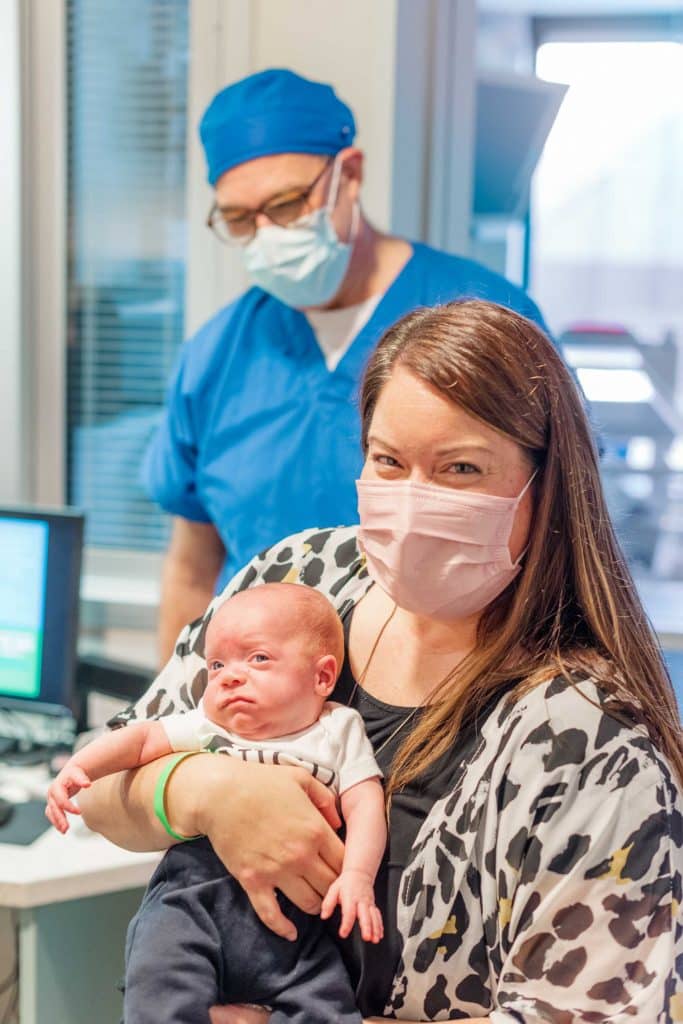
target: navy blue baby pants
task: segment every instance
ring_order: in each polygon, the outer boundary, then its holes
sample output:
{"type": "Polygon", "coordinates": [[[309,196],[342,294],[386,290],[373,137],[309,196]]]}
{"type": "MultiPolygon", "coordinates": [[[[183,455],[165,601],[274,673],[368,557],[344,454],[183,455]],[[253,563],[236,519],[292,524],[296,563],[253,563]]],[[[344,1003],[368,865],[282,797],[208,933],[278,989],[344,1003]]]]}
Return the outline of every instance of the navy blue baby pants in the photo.
{"type": "Polygon", "coordinates": [[[282,896],[278,897],[284,914],[294,922],[299,936],[294,943],[277,936],[260,922],[240,885],[228,874],[206,838],[175,846],[167,852],[153,876],[139,910],[129,926],[126,944],[126,976],[124,996],[124,1024],[209,1024],[209,1008],[214,1004],[255,1003],[272,1007],[271,1024],[362,1024],[351,984],[337,948],[318,917],[305,914],[282,896]]]}

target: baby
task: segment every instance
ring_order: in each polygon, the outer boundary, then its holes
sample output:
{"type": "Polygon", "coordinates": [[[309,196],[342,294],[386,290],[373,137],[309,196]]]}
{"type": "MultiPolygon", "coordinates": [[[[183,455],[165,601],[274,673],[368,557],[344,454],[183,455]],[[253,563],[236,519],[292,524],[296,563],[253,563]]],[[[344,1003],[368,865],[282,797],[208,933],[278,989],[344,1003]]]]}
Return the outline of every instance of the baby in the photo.
{"type": "MultiPolygon", "coordinates": [[[[381,774],[358,712],[326,700],[333,690],[343,660],[344,642],[340,620],[326,597],[301,584],[264,584],[237,594],[216,610],[205,635],[208,683],[198,709],[152,721],[136,722],[94,740],[71,758],[50,786],[46,814],[60,832],[68,829],[65,812],[79,813],[72,796],[102,776],[147,763],[174,751],[213,749],[246,760],[302,766],[338,794],[347,832],[342,872],[323,899],[322,916],[329,917],[338,903],[342,912],[341,936],[348,935],[356,920],[365,941],[379,942],[383,935],[382,917],[374,899],[374,881],[387,839],[381,774]]],[[[336,947],[318,918],[306,915],[279,894],[283,911],[296,923],[297,941],[290,942],[269,931],[256,916],[243,890],[227,872],[205,838],[172,847],[164,857],[128,930],[124,1019],[131,1024],[207,1024],[210,1006],[220,1003],[248,1003],[272,1006],[271,1024],[330,1024],[361,1024],[351,985],[336,947]]]]}

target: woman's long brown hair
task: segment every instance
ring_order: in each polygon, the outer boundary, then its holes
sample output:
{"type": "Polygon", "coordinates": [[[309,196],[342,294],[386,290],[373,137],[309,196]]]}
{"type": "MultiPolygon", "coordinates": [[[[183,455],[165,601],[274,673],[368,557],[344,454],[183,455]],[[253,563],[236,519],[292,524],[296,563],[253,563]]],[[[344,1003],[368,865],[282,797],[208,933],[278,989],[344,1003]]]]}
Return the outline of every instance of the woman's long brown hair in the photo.
{"type": "Polygon", "coordinates": [[[409,313],[385,333],[367,367],[361,390],[362,439],[364,451],[377,399],[395,367],[401,366],[519,445],[539,471],[534,482],[534,513],[522,573],[481,616],[476,649],[445,679],[417,727],[397,751],[387,789],[388,796],[425,773],[449,749],[463,721],[469,720],[513,680],[512,698],[555,674],[591,676],[611,695],[606,707],[638,717],[683,784],[683,740],[674,692],[655,638],[614,533],[601,486],[596,446],[580,393],[554,346],[536,325],[504,307],[478,300],[467,300],[409,313]]]}

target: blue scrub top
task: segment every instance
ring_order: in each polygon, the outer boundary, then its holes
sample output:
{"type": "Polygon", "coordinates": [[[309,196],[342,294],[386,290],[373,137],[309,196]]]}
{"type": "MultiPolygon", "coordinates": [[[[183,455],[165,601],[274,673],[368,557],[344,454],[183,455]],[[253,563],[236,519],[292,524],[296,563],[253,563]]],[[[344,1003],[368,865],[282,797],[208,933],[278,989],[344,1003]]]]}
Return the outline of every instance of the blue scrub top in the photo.
{"type": "Polygon", "coordinates": [[[358,521],[355,482],[362,467],[358,405],[359,380],[370,355],[385,330],[409,311],[461,298],[482,298],[512,308],[547,330],[537,307],[522,290],[480,264],[413,243],[413,253],[335,369],[329,371],[306,316],[255,287],[210,319],[182,349],[165,416],[146,456],[142,474],[148,493],[168,512],[194,521],[214,524],[228,551],[217,586],[218,590],[256,554],[286,536],[312,526],[350,525],[358,521]]]}

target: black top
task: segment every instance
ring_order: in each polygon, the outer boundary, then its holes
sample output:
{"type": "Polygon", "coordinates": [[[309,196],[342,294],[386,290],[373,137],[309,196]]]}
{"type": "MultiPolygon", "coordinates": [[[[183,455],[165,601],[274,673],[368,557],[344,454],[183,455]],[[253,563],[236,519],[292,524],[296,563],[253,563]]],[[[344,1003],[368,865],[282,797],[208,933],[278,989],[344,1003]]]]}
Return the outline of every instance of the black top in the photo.
{"type": "MultiPolygon", "coordinates": [[[[498,692],[488,708],[478,715],[476,721],[461,729],[448,754],[438,760],[426,776],[417,779],[393,795],[388,843],[375,885],[376,902],[383,915],[385,935],[380,944],[364,943],[356,926],[347,940],[337,940],[356,991],[359,1010],[363,1016],[381,1016],[389,996],[400,957],[400,941],[396,918],[400,879],[418,832],[433,805],[454,788],[459,775],[475,748],[479,731],[488,714],[502,695],[498,692]]],[[[331,700],[354,707],[362,716],[380,768],[386,777],[389,773],[392,761],[400,746],[418,723],[424,711],[394,706],[381,701],[356,686],[347,655],[331,700]],[[402,722],[406,723],[383,748],[379,749],[402,722]]],[[[352,608],[343,619],[347,652],[352,608]]],[[[332,927],[339,928],[338,914],[332,918],[332,927]]]]}

